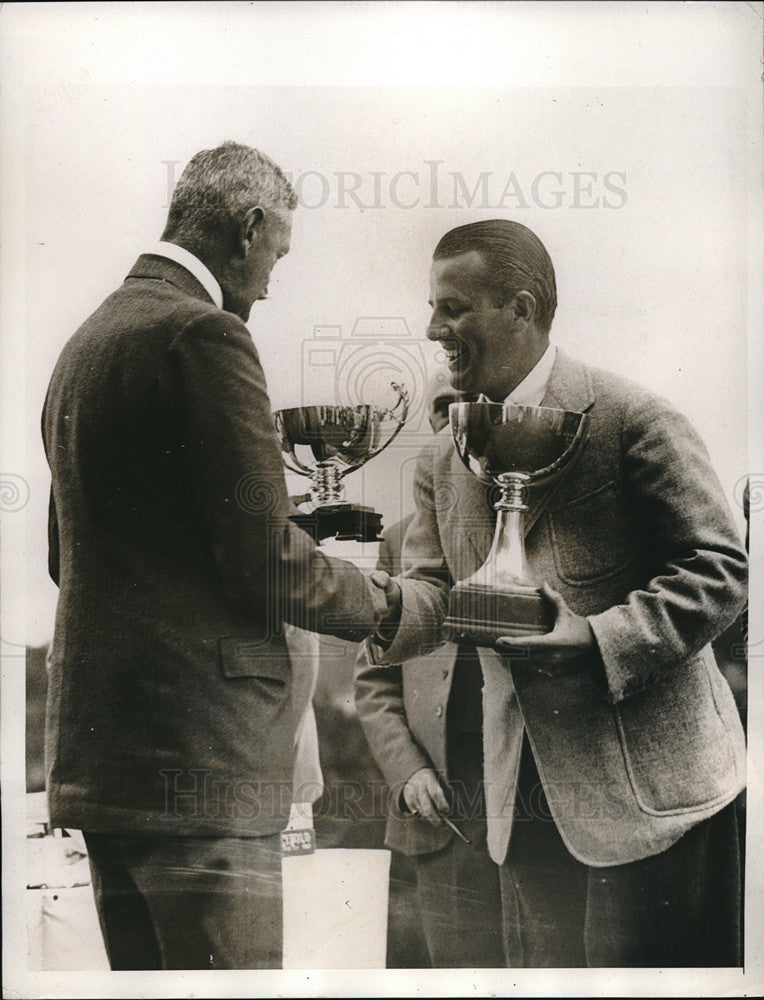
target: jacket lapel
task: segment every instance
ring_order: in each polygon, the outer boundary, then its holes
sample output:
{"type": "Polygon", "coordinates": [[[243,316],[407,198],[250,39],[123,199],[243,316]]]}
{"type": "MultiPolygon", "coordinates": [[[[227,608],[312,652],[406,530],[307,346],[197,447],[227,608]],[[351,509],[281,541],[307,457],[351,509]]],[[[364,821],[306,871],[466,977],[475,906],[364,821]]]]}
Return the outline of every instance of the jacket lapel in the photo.
{"type": "Polygon", "coordinates": [[[452,447],[450,462],[447,468],[447,480],[441,484],[444,497],[452,497],[453,501],[445,505],[445,517],[442,504],[439,517],[444,523],[442,536],[453,550],[447,556],[449,564],[456,569],[457,578],[463,578],[471,574],[481,566],[489,554],[493,538],[494,524],[488,492],[491,488],[486,486],[464,466],[455,447],[452,447]]]}
{"type": "MultiPolygon", "coordinates": [[[[594,406],[595,398],[589,374],[581,363],[558,349],[557,354],[544,397],[540,405],[578,412],[588,412],[594,406]]],[[[588,443],[588,439],[584,439],[575,457],[549,482],[528,489],[528,508],[524,521],[525,535],[529,533],[554,495],[578,462],[588,443]]]]}
{"type": "MultiPolygon", "coordinates": [[[[495,526],[491,498],[496,488],[485,485],[466,469],[454,446],[446,468],[446,480],[436,484],[436,492],[446,499],[439,504],[439,519],[443,526],[442,538],[453,550],[446,555],[449,565],[454,568],[457,578],[462,579],[476,571],[486,560],[491,548],[495,526]]],[[[580,412],[587,412],[594,406],[594,395],[589,376],[582,364],[558,350],[542,405],[580,412]]],[[[584,441],[575,458],[552,481],[529,489],[527,498],[528,510],[524,518],[525,535],[531,530],[553,496],[575,466],[586,446],[584,441]]]]}

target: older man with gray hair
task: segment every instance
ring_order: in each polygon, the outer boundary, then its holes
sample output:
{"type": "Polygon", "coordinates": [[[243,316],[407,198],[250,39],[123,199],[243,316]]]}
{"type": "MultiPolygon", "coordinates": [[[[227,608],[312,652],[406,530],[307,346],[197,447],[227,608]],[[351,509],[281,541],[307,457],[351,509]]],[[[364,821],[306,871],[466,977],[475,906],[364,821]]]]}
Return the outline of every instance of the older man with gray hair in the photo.
{"type": "Polygon", "coordinates": [[[264,374],[246,322],[254,302],[265,297],[273,264],[289,250],[294,191],[280,168],[257,150],[227,142],[193,157],[176,187],[162,241],[139,259],[127,277],[65,345],[51,380],[43,416],[43,432],[52,478],[49,530],[50,572],[60,591],[51,660],[46,736],[47,786],[52,824],[84,831],[103,934],[112,969],[275,968],[281,965],[280,831],[285,826],[292,797],[294,739],[292,669],[282,623],[358,641],[373,630],[386,600],[353,565],[326,556],[293,524],[264,374]]]}

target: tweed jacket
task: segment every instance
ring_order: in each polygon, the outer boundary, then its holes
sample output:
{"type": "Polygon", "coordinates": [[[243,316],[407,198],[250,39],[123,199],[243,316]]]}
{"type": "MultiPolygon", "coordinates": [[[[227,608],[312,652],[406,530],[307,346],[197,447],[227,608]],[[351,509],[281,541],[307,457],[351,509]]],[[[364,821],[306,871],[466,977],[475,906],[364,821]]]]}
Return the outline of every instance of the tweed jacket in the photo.
{"type": "MultiPolygon", "coordinates": [[[[386,845],[407,855],[418,855],[442,849],[455,836],[445,823],[435,827],[424,819],[413,815],[403,808],[402,790],[409,778],[421,768],[433,768],[441,777],[448,778],[447,741],[447,709],[456,658],[456,644],[447,643],[428,654],[408,659],[406,663],[382,666],[370,663],[362,646],[359,653],[355,678],[355,698],[360,720],[371,750],[390,788],[390,801],[385,839],[386,845]]],[[[393,575],[400,573],[402,543],[413,514],[383,532],[377,567],[393,575]]],[[[451,433],[445,428],[440,434],[451,433]]]]}
{"type": "Polygon", "coordinates": [[[360,641],[373,627],[372,601],[363,575],[351,565],[325,556],[291,521],[280,452],[263,372],[250,333],[239,317],[215,307],[198,281],[178,263],[144,254],[124,282],[67,342],[51,379],[43,415],[43,435],[52,476],[49,528],[50,571],[60,590],[52,648],[46,730],[47,785],[52,823],[89,831],[218,836],[267,834],[283,828],[291,800],[294,734],[291,667],[281,622],[360,641]]]}
{"type": "MultiPolygon", "coordinates": [[[[690,423],[664,400],[619,377],[584,365],[559,351],[542,405],[590,413],[589,437],[580,459],[556,482],[531,488],[525,526],[528,563],[532,577],[557,589],[575,613],[588,617],[599,652],[586,669],[549,679],[518,658],[510,660],[489,649],[479,651],[484,677],[484,743],[489,853],[498,864],[505,860],[510,840],[522,735],[527,732],[553,817],[571,854],[588,865],[603,866],[629,862],[664,851],[694,824],[724,807],[744,788],[745,749],[743,732],[729,687],[717,668],[709,642],[733,621],[746,599],[747,560],[722,490],[703,445],[690,423]]],[[[464,467],[447,437],[438,452],[421,458],[414,483],[417,512],[403,543],[403,612],[397,636],[385,653],[369,643],[370,658],[391,665],[438,646],[451,582],[471,575],[488,556],[493,532],[488,491],[464,467]]]]}

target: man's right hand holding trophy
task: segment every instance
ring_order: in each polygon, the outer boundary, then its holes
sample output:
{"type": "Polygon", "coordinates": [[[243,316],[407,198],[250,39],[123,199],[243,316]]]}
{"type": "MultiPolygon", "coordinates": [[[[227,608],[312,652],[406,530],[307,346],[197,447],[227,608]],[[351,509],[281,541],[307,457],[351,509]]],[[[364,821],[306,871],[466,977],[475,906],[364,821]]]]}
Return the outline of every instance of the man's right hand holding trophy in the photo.
{"type": "MultiPolygon", "coordinates": [[[[501,496],[493,505],[496,517],[492,548],[487,560],[473,575],[455,583],[450,592],[448,614],[442,627],[445,640],[497,648],[508,655],[519,649],[526,662],[551,675],[570,667],[591,649],[593,638],[586,619],[574,614],[559,594],[545,583],[540,588],[530,578],[525,555],[524,514],[529,509],[525,501],[528,487],[553,486],[586,442],[587,414],[539,406],[520,406],[482,401],[454,403],[449,406],[450,427],[458,454],[466,467],[484,484],[497,486],[501,496]]],[[[378,570],[370,578],[386,595],[389,613],[378,634],[383,643],[394,635],[401,608],[401,591],[397,580],[378,570]]]]}

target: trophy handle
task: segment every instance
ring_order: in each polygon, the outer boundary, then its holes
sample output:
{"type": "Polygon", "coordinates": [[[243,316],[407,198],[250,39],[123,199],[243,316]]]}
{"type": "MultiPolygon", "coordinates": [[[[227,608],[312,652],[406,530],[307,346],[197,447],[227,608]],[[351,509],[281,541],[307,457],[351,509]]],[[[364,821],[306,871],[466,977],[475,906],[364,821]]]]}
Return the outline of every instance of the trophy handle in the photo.
{"type": "Polygon", "coordinates": [[[313,469],[301,463],[292,449],[288,447],[290,436],[288,432],[288,422],[293,411],[287,410],[276,410],[273,415],[275,428],[281,442],[281,450],[283,463],[286,468],[295,473],[309,478],[313,478],[313,469]]]}
{"type": "Polygon", "coordinates": [[[544,468],[533,473],[530,477],[530,481],[534,486],[542,483],[546,483],[558,476],[563,469],[567,472],[579,458],[588,439],[588,425],[590,417],[588,412],[583,412],[576,433],[565,451],[555,462],[544,468]]]}
{"type": "Polygon", "coordinates": [[[282,454],[283,463],[286,468],[295,473],[311,479],[313,474],[311,470],[298,464],[296,461],[292,461],[282,454]]]}
{"type": "Polygon", "coordinates": [[[362,461],[352,466],[347,467],[341,470],[340,475],[343,477],[363,466],[366,462],[375,457],[389,446],[402,429],[407,419],[409,407],[409,394],[406,388],[392,381],[391,386],[398,392],[398,399],[392,407],[384,410],[379,415],[380,419],[387,417],[396,421],[396,426],[390,437],[379,447],[365,456],[362,461]],[[402,412],[397,413],[398,409],[402,412]]]}

